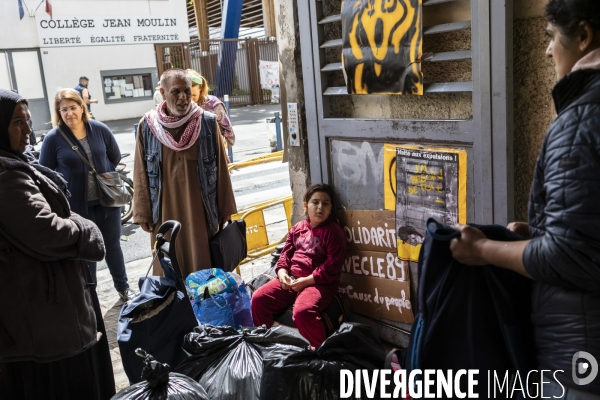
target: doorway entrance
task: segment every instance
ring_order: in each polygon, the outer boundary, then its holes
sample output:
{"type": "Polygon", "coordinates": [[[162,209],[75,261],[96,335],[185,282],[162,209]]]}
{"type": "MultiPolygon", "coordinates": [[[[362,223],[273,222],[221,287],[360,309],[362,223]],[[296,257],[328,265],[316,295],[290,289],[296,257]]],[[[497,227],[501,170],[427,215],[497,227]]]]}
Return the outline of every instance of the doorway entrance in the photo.
{"type": "Polygon", "coordinates": [[[47,130],[51,129],[49,106],[39,49],[20,49],[16,50],[0,50],[0,87],[3,88],[16,90],[22,96],[28,100],[34,130],[47,130]]]}

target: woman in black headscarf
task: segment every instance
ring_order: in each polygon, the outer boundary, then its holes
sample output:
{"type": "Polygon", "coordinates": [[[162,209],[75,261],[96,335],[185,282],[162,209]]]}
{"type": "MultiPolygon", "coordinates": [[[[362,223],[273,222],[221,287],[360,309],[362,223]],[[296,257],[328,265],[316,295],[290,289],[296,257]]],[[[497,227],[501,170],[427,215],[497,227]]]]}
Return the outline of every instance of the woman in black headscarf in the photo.
{"type": "Polygon", "coordinates": [[[38,164],[30,153],[26,152],[30,134],[28,102],[15,92],[0,89],[0,305],[0,397],[10,399],[109,399],[115,392],[113,371],[99,303],[84,260],[99,261],[104,257],[104,245],[98,228],[91,222],[71,212],[67,200],[68,193],[64,179],[58,174],[38,164]]]}

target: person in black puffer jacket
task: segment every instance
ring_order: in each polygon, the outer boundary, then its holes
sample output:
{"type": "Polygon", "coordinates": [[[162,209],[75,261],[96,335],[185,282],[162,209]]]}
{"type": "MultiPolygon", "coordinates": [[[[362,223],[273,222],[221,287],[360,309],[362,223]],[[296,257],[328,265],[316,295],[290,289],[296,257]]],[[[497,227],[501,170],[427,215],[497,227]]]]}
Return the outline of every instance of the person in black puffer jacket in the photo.
{"type": "Polygon", "coordinates": [[[550,40],[546,55],[554,60],[558,82],[552,92],[558,115],[546,134],[535,169],[529,204],[529,224],[517,222],[509,224],[508,228],[530,239],[525,241],[506,243],[487,240],[480,231],[472,227],[461,225],[454,226],[462,235],[450,244],[454,258],[465,264],[476,265],[492,264],[515,271],[535,281],[532,297],[532,321],[534,329],[539,370],[564,371],[556,374],[557,383],[547,371],[544,377],[544,396],[568,399],[600,399],[600,377],[598,373],[600,358],[600,234],[597,228],[600,221],[600,0],[550,0],[545,9],[549,22],[547,29],[550,40]]]}

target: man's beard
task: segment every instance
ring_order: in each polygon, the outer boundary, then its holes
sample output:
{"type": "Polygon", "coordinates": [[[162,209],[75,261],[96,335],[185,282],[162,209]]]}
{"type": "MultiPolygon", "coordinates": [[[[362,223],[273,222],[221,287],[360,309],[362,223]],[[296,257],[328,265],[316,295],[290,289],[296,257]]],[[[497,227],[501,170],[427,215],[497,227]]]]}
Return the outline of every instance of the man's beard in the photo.
{"type": "Polygon", "coordinates": [[[185,116],[188,112],[190,108],[191,103],[189,103],[187,109],[186,107],[185,111],[181,112],[177,109],[177,104],[175,103],[174,102],[173,107],[170,107],[168,101],[167,104],[167,108],[169,112],[172,116],[180,117],[185,116]]]}

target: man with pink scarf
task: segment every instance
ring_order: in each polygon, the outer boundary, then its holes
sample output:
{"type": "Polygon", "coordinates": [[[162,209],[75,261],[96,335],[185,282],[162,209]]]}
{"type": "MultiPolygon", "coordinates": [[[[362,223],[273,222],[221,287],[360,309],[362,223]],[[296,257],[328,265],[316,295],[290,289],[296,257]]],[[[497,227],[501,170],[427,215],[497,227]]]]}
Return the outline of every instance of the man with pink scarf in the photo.
{"type": "MultiPolygon", "coordinates": [[[[185,276],[192,272],[217,266],[211,265],[209,240],[218,230],[220,224],[228,220],[231,215],[237,212],[231,183],[227,167],[227,159],[216,116],[198,106],[192,99],[191,88],[192,82],[184,70],[172,69],[162,74],[160,91],[166,99],[157,108],[146,113],[139,123],[135,155],[134,180],[134,223],[138,223],[145,231],[152,233],[153,244],[158,227],[166,220],[178,220],[182,226],[176,249],[179,263],[185,276]]],[[[157,263],[154,267],[154,274],[163,274],[157,263]]]]}

